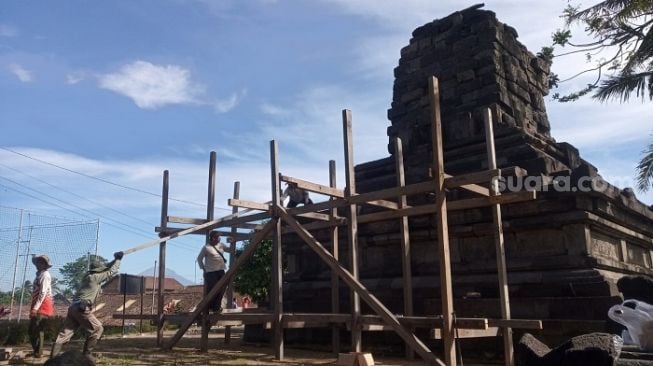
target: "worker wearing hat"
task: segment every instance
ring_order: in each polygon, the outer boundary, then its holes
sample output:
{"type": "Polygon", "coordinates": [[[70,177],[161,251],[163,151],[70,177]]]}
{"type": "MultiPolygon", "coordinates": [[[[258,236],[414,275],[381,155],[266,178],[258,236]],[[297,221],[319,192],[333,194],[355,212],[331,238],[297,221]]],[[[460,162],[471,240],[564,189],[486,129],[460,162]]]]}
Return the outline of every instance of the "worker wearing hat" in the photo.
{"type": "Polygon", "coordinates": [[[117,273],[124,253],[122,252],[117,252],[113,255],[115,259],[106,265],[96,261],[91,264],[88,273],[83,277],[80,287],[77,292],[74,302],[69,306],[67,315],[64,324],[64,329],[59,333],[55,342],[52,347],[51,358],[60,353],[62,348],[72,337],[76,329],[80,327],[85,328],[88,334],[83,351],[90,359],[93,359],[91,352],[97,343],[103,332],[103,327],[101,322],[96,318],[92,312],[97,297],[101,289],[101,285],[117,273]]]}
{"type": "Polygon", "coordinates": [[[42,349],[44,341],[44,320],[54,314],[54,310],[51,283],[51,276],[48,269],[52,267],[49,257],[46,255],[32,256],[32,262],[38,271],[32,285],[32,297],[30,311],[29,337],[34,353],[34,357],[42,357],[42,349]]]}

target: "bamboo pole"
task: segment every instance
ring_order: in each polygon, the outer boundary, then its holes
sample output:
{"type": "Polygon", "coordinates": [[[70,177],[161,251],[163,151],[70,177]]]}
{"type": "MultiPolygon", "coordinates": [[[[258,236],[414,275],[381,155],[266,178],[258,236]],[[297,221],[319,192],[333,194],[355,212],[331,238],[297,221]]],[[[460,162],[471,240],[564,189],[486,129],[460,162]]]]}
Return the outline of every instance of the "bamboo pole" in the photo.
{"type": "MultiPolygon", "coordinates": [[[[161,241],[159,249],[159,272],[157,306],[157,346],[161,346],[163,339],[164,316],[163,312],[164,302],[165,276],[166,256],[166,241],[161,241]]],[[[169,186],[169,173],[167,169],[163,173],[162,195],[161,216],[161,222],[160,226],[164,229],[167,225],[168,202],[169,186]]]]}
{"type": "MultiPolygon", "coordinates": [[[[273,237],[272,264],[272,290],[273,310],[274,314],[273,321],[273,347],[275,351],[275,359],[281,361],[284,359],[284,347],[282,318],[283,308],[283,293],[282,282],[283,278],[281,236],[281,221],[277,219],[275,225],[273,237]]],[[[270,141],[271,184],[272,192],[272,216],[278,219],[278,212],[281,207],[280,191],[281,189],[278,162],[278,146],[276,140],[270,141]]]]}
{"type": "MultiPolygon", "coordinates": [[[[493,221],[495,228],[495,236],[494,236],[499,284],[502,319],[510,319],[511,315],[505,252],[505,247],[502,224],[501,205],[498,203],[492,206],[493,221]]],[[[488,164],[488,169],[496,169],[497,165],[496,160],[496,153],[494,141],[493,125],[491,113],[490,109],[486,109],[483,114],[485,127],[486,140],[488,164]]],[[[512,337],[512,329],[509,327],[501,327],[504,346],[504,361],[506,366],[512,366],[514,363],[514,353],[512,337]]],[[[498,177],[493,177],[490,182],[490,195],[495,196],[500,195],[498,184],[498,177]]]]}
{"type": "MultiPolygon", "coordinates": [[[[356,194],[355,171],[354,167],[352,125],[352,115],[350,110],[342,110],[343,128],[344,152],[346,186],[345,193],[347,199],[356,194]]],[[[357,205],[351,203],[348,207],[348,222],[347,229],[350,258],[351,273],[356,280],[359,279],[358,256],[358,236],[357,205]]],[[[358,294],[352,290],[351,293],[351,310],[352,318],[351,341],[351,352],[361,352],[362,348],[362,337],[361,330],[358,326],[357,322],[360,315],[360,299],[358,294]]]]}
{"type": "MultiPolygon", "coordinates": [[[[232,238],[234,238],[230,244],[229,250],[230,258],[230,262],[234,262],[236,258],[236,242],[235,235],[237,232],[237,226],[233,225],[231,229],[232,238]]],[[[234,295],[234,286],[233,281],[230,281],[227,291],[227,296],[228,306],[229,310],[234,308],[232,299],[234,295]]],[[[240,199],[240,181],[234,182],[233,199],[240,199]]],[[[231,326],[227,326],[225,329],[225,336],[224,340],[226,344],[230,343],[231,331],[231,326]]],[[[232,207],[232,213],[235,214],[238,212],[238,207],[232,207]]]]}
{"type": "MultiPolygon", "coordinates": [[[[210,154],[209,171],[207,197],[207,212],[206,217],[207,221],[212,221],[214,218],[215,192],[216,178],[216,152],[212,151],[210,154]]],[[[202,326],[200,344],[200,352],[208,352],[208,337],[211,326],[209,319],[209,311],[207,308],[202,315],[202,326]]],[[[205,235],[205,242],[209,242],[210,231],[207,231],[205,235]]],[[[218,299],[220,303],[223,299],[218,299]]],[[[203,284],[206,288],[206,283],[203,284]]]]}
{"type": "MultiPolygon", "coordinates": [[[[333,313],[340,313],[340,308],[339,283],[338,275],[332,270],[331,277],[331,309],[333,313]]],[[[330,230],[330,239],[332,247],[332,254],[335,260],[339,260],[339,249],[338,226],[333,226],[330,230]]],[[[335,323],[332,327],[332,352],[337,355],[340,351],[340,329],[335,323]]],[[[335,189],[337,185],[336,174],[336,166],[334,160],[329,160],[329,177],[330,187],[335,189]]],[[[332,221],[337,215],[337,208],[331,208],[329,212],[332,221]]],[[[334,198],[330,198],[332,201],[334,198]]]]}
{"type": "Polygon", "coordinates": [[[438,207],[437,216],[437,223],[440,273],[440,285],[443,319],[442,336],[444,344],[444,358],[447,366],[456,366],[456,354],[454,334],[454,314],[450,256],[448,228],[447,203],[446,195],[443,156],[442,124],[440,112],[439,87],[437,78],[433,76],[429,80],[430,95],[432,115],[432,125],[431,132],[432,142],[433,170],[434,174],[436,203],[438,207]]]}
{"type": "MultiPolygon", "coordinates": [[[[413,316],[413,300],[412,277],[411,256],[410,235],[408,217],[403,215],[400,220],[401,255],[402,263],[403,297],[404,299],[404,316],[413,316]]],[[[401,138],[394,138],[394,150],[397,186],[400,187],[405,187],[405,175],[403,157],[403,148],[401,138]]],[[[407,205],[407,200],[405,195],[398,196],[398,208],[403,210],[407,205]]],[[[406,345],[406,357],[410,360],[414,359],[414,353],[411,348],[406,345]]]]}

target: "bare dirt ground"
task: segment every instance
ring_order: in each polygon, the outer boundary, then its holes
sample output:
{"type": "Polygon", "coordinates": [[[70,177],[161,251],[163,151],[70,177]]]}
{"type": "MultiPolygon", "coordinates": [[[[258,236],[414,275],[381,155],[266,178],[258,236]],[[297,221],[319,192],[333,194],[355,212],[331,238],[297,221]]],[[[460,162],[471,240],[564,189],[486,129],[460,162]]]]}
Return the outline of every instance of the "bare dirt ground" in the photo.
{"type": "MultiPolygon", "coordinates": [[[[138,365],[142,366],[175,365],[281,365],[295,366],[302,365],[333,365],[337,357],[330,353],[295,349],[286,347],[284,361],[274,361],[274,350],[268,345],[261,345],[243,344],[242,339],[242,329],[232,327],[232,341],[228,344],[224,343],[223,327],[212,331],[209,341],[209,351],[205,353],[199,353],[199,335],[186,335],[172,351],[163,351],[156,347],[156,339],[154,334],[119,336],[103,337],[95,351],[97,365],[108,366],[138,365]]],[[[375,364],[385,366],[422,366],[427,364],[420,361],[410,361],[400,358],[374,357],[375,364]]],[[[45,359],[39,360],[27,357],[19,360],[12,360],[11,365],[42,365],[45,359]]],[[[69,343],[65,349],[82,349],[82,341],[69,343]]],[[[27,347],[14,347],[14,351],[21,350],[27,351],[27,347]]],[[[165,336],[169,338],[175,333],[170,331],[165,336]]]]}

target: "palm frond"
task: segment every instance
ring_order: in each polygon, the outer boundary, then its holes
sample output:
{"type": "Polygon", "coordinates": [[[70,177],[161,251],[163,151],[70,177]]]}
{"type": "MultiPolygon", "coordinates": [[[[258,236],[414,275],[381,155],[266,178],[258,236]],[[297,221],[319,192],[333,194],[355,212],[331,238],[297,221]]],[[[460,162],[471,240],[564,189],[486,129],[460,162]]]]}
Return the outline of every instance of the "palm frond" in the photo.
{"type": "Polygon", "coordinates": [[[627,74],[622,74],[610,77],[601,83],[593,97],[603,102],[612,99],[620,99],[621,103],[628,100],[634,91],[637,97],[644,98],[647,93],[649,94],[649,98],[652,98],[648,81],[653,76],[653,72],[646,71],[646,72],[627,74]]]}
{"type": "Polygon", "coordinates": [[[638,173],[637,178],[637,185],[638,189],[642,192],[647,192],[653,185],[653,143],[651,143],[645,151],[643,156],[636,168],[638,173]]]}
{"type": "Polygon", "coordinates": [[[624,71],[629,73],[634,71],[639,68],[649,60],[653,59],[653,27],[651,27],[641,40],[639,45],[636,50],[633,51],[623,69],[624,71]]]}

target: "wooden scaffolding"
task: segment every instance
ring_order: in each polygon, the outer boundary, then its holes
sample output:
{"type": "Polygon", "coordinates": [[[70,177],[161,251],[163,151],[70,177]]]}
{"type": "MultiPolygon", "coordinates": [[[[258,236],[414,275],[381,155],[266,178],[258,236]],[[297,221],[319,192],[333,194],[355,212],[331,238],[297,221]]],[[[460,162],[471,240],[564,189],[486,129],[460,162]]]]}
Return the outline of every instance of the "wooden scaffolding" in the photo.
{"type": "Polygon", "coordinates": [[[284,328],[309,328],[324,327],[333,329],[333,352],[339,352],[341,327],[347,327],[351,333],[351,352],[362,351],[361,335],[362,331],[395,331],[406,344],[406,356],[411,358],[415,352],[430,365],[457,365],[455,338],[503,336],[505,365],[514,365],[512,328],[541,329],[541,320],[511,319],[501,213],[501,205],[535,199],[535,192],[527,191],[500,194],[498,179],[504,174],[526,174],[521,168],[497,169],[492,119],[489,109],[484,112],[488,170],[455,176],[449,175],[444,171],[442,129],[440,110],[438,80],[433,76],[429,81],[432,115],[431,131],[432,143],[432,168],[430,180],[410,185],[405,184],[402,145],[398,138],[394,140],[397,187],[357,194],[353,160],[352,115],[348,109],[342,112],[346,188],[337,189],[335,161],[329,163],[329,186],[279,174],[277,141],[270,141],[271,201],[264,203],[240,200],[240,183],[235,181],[233,196],[229,201],[234,213],[217,219],[213,218],[216,175],[216,155],[211,152],[206,219],[168,216],[168,171],[163,176],[161,223],[156,229],[163,238],[148,242],[126,252],[133,252],[159,243],[159,288],[164,289],[166,241],[187,234],[207,235],[210,230],[221,229],[220,234],[232,238],[231,265],[225,275],[200,302],[192,313],[185,315],[163,315],[163,291],[159,291],[157,344],[165,349],[172,349],[185,334],[191,325],[199,320],[202,325],[200,351],[208,350],[208,334],[211,324],[227,326],[225,341],[229,339],[229,326],[244,324],[262,324],[271,330],[276,359],[284,359],[284,328]],[[448,211],[468,209],[488,206],[492,210],[502,318],[498,319],[456,317],[453,304],[452,279],[447,215],[448,211]],[[358,225],[385,220],[399,220],[402,255],[404,314],[395,316],[359,281],[359,266],[358,225]],[[300,237],[332,271],[331,287],[332,313],[283,313],[282,280],[282,234],[293,232],[300,237]],[[431,316],[413,316],[409,216],[433,215],[437,216],[438,248],[442,314],[431,316]],[[210,300],[227,289],[229,301],[233,290],[231,285],[237,271],[252,255],[261,241],[268,238],[273,240],[273,270],[271,311],[255,313],[245,312],[228,312],[220,314],[207,314],[210,300]],[[329,196],[327,201],[295,208],[286,208],[282,205],[281,182],[292,183],[305,190],[329,196]],[[428,328],[432,338],[442,339],[444,352],[441,360],[414,334],[415,328],[428,328]],[[339,261],[338,229],[346,227],[351,268],[345,268],[339,261]],[[343,281],[351,291],[351,313],[339,313],[338,282],[343,281]],[[435,202],[409,207],[406,196],[429,193],[435,194],[435,202]],[[181,321],[181,326],[173,337],[165,341],[162,334],[164,321],[181,321]],[[453,189],[462,189],[473,193],[479,197],[448,201],[445,192],[453,189]],[[330,230],[331,252],[311,234],[311,230],[330,230]],[[372,205],[384,209],[378,212],[358,215],[358,205],[372,205]],[[241,255],[235,258],[235,241],[250,240],[241,255]],[[371,308],[376,315],[361,314],[361,299],[371,308]],[[170,223],[196,225],[189,228],[173,228],[170,223]],[[238,228],[251,229],[251,234],[239,233],[238,228]],[[338,216],[337,208],[344,208],[345,217],[338,216]],[[298,217],[308,223],[300,223],[298,217]]]}

